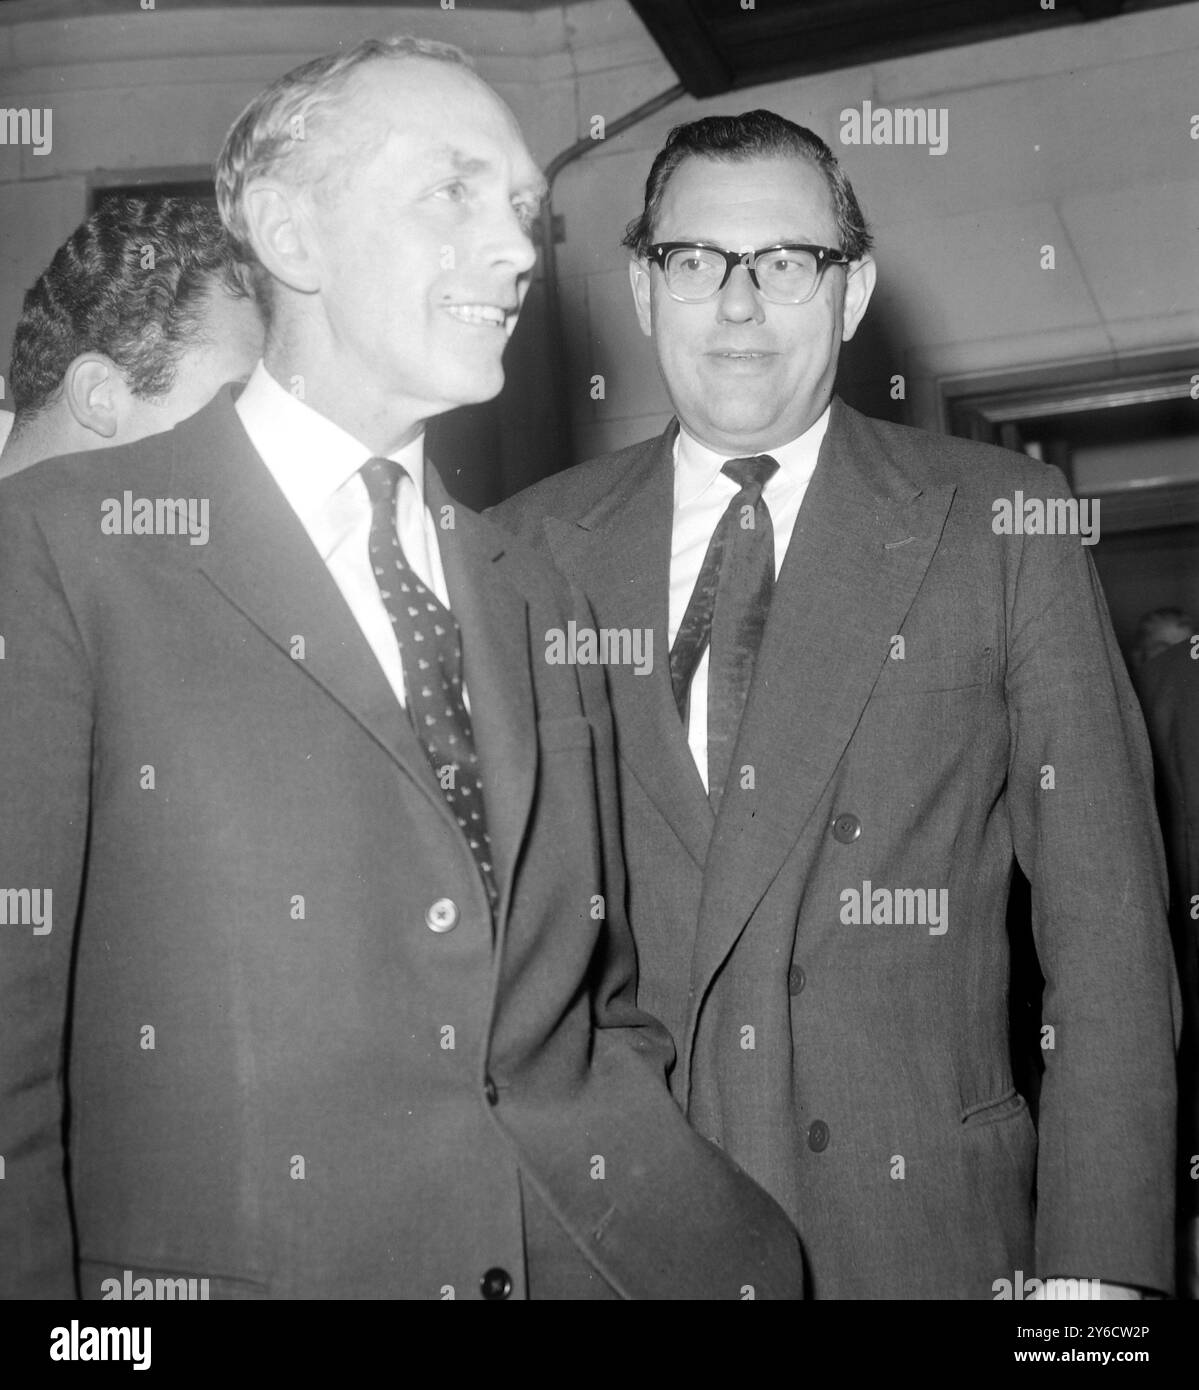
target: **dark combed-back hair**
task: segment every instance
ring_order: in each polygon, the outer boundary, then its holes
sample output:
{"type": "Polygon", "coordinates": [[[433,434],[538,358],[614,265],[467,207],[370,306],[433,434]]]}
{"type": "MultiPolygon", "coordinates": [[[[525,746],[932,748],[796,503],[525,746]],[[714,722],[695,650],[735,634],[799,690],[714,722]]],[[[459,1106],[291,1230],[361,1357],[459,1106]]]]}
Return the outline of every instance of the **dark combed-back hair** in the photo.
{"type": "Polygon", "coordinates": [[[205,302],[216,286],[234,298],[248,294],[216,210],[196,199],[163,195],[113,197],[103,203],[67,240],[26,295],[14,337],[10,382],[18,423],[36,416],[56,397],[72,359],[89,350],[111,357],[138,398],[161,397],[173,387],[179,357],[188,346],[203,338],[205,302]]]}
{"type": "Polygon", "coordinates": [[[768,110],[759,109],[732,116],[711,116],[674,127],[653,163],[645,188],[645,204],[642,213],[628,225],[622,244],[638,256],[645,256],[654,241],[654,232],[666,186],[681,163],[692,157],[731,161],[792,156],[805,159],[820,169],[830,189],[841,248],[854,261],[870,250],[873,239],[854,192],[830,147],[814,132],[768,110]]]}

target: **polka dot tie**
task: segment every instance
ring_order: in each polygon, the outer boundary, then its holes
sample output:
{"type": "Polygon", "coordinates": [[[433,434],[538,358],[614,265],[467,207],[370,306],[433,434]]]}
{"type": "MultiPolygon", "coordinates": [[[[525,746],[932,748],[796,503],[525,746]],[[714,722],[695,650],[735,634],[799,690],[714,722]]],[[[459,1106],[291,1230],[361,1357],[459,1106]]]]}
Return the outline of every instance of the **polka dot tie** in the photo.
{"type": "Polygon", "coordinates": [[[396,501],[403,468],[391,459],[371,458],[361,469],[373,509],[369,548],[372,568],[401,653],[408,716],[477,863],[493,908],[498,898],[485,813],[480,772],[469,713],[463,697],[461,633],[454,616],[417,576],[405,557],[396,529],[396,501]]]}
{"type": "Polygon", "coordinates": [[[672,688],[680,715],[687,722],[691,682],[705,650],[711,644],[708,680],[708,790],[713,810],[719,807],[775,582],[773,524],[761,491],[780,466],[772,456],[763,455],[729,460],[721,470],[740,487],[715,527],[696,583],[670,653],[672,688]]]}

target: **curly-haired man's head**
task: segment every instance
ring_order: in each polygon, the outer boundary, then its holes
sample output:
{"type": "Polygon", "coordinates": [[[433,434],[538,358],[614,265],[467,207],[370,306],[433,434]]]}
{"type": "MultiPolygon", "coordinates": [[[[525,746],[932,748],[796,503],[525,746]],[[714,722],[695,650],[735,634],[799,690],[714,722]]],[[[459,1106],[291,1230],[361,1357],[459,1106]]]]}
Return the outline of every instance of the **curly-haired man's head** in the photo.
{"type": "Polygon", "coordinates": [[[245,378],[262,350],[262,325],[257,309],[244,284],[217,212],[199,200],[163,195],[115,197],[104,202],[57,251],[47,269],[27,292],[14,337],[9,383],[15,407],[14,427],[0,465],[3,474],[50,456],[121,444],[171,427],[207,403],[224,382],[245,378]]]}

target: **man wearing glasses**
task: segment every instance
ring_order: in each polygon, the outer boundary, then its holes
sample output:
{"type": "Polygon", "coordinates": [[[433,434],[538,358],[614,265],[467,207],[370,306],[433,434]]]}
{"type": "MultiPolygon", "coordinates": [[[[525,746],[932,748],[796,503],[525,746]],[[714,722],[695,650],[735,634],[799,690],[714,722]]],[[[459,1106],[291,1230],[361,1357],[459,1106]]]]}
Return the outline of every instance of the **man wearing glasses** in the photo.
{"type": "Polygon", "coordinates": [[[672,1028],[679,1050],[672,1085],[691,1117],[795,1216],[817,1298],[1125,1296],[1170,1289],[1176,1003],[1146,739],[1090,560],[1077,534],[1003,526],[1012,507],[1070,497],[1061,473],[1022,456],[867,419],[832,396],[840,346],[859,326],[876,280],[869,233],[850,184],[819,137],[767,111],[679,126],[652,164],[643,213],[628,229],[633,295],[677,415],[664,435],[555,476],[502,506],[499,519],[545,547],[587,594],[602,626],[649,629],[668,657],[643,678],[630,665],[609,667],[619,749],[631,921],[640,956],[640,1002],[672,1028]],[[1041,1040],[1045,1071],[1037,1123],[1013,1083],[1009,1049],[1007,897],[1015,861],[1031,881],[1034,938],[1045,983],[1041,1040]]]}

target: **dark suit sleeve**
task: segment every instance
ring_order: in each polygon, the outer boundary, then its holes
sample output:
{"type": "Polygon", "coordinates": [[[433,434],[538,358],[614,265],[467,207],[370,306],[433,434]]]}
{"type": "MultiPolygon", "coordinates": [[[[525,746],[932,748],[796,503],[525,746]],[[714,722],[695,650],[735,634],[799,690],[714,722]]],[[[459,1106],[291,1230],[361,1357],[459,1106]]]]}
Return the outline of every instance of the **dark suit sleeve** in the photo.
{"type": "MultiPolygon", "coordinates": [[[[1012,737],[1008,803],[1015,853],[1031,885],[1033,929],[1045,984],[1042,1014],[1045,1070],[1038,1122],[1036,1254],[1038,1276],[1090,1278],[1160,1290],[1172,1288],[1174,1053],[1178,1032],[1178,994],[1167,927],[1164,862],[1153,802],[1151,763],[1144,725],[1113,634],[1094,565],[1076,536],[1024,536],[1015,580],[1009,589],[1007,691],[1012,737]]],[[[1070,496],[1061,473],[1049,469],[1048,495],[1070,496]]]]}
{"type": "MultiPolygon", "coordinates": [[[[593,970],[593,1004],[597,1046],[632,1046],[656,1070],[667,1076],[675,1063],[675,1045],[666,1027],[634,1004],[637,984],[636,948],[628,920],[626,882],[613,723],[604,668],[580,663],[578,670],[583,707],[593,732],[597,805],[605,881],[605,925],[593,970]]],[[[554,564],[544,527],[544,512],[533,503],[543,490],[539,484],[489,510],[488,516],[554,564]]],[[[597,623],[586,596],[572,583],[573,617],[580,628],[594,629],[597,623]]]]}
{"type": "MultiPolygon", "coordinates": [[[[592,728],[595,763],[596,793],[605,884],[605,926],[593,970],[593,1008],[598,1047],[612,1044],[632,1046],[664,1080],[675,1060],[675,1046],[666,1028],[635,1005],[637,975],[635,947],[627,919],[626,886],[613,726],[603,666],[578,665],[584,711],[592,728]]],[[[594,628],[596,624],[588,602],[581,593],[574,589],[575,619],[580,628],[594,628]]]]}
{"type": "Polygon", "coordinates": [[[0,491],[0,701],[0,890],[8,890],[6,924],[0,926],[0,1150],[6,1166],[0,1187],[0,1298],[74,1298],[73,1243],[64,1170],[63,1059],[70,959],[86,839],[91,739],[91,673],[50,549],[31,513],[0,491]],[[14,921],[14,889],[42,893],[43,925],[14,921]]]}

